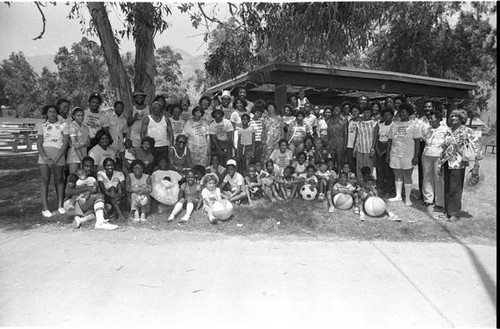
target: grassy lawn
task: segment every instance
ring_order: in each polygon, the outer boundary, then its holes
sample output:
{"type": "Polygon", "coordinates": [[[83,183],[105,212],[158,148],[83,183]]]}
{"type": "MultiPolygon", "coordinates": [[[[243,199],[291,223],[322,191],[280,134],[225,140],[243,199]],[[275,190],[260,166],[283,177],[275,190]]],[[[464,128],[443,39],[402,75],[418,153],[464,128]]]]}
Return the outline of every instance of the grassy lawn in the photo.
{"type": "MultiPolygon", "coordinates": [[[[451,241],[458,239],[472,243],[496,244],[496,195],[496,155],[486,154],[482,164],[481,171],[487,179],[483,179],[475,188],[464,191],[462,220],[455,223],[449,223],[439,220],[432,220],[426,215],[424,207],[419,200],[414,200],[414,204],[411,208],[401,204],[389,204],[390,209],[401,218],[402,222],[390,222],[386,216],[379,218],[368,218],[362,223],[352,210],[338,211],[332,215],[327,212],[326,202],[295,200],[291,202],[262,202],[253,207],[245,205],[237,207],[232,220],[214,225],[210,224],[204,212],[195,212],[188,224],[167,223],[165,219],[172,208],[163,214],[152,214],[146,223],[136,224],[130,223],[118,223],[123,230],[135,229],[176,230],[214,232],[230,235],[259,235],[275,236],[292,235],[316,237],[323,236],[335,239],[408,241],[451,241]],[[412,224],[409,219],[416,220],[412,224]]],[[[2,157],[0,164],[0,199],[11,201],[0,208],[0,228],[11,230],[25,230],[42,225],[50,225],[63,228],[71,229],[72,216],[55,216],[48,220],[42,217],[39,187],[40,176],[37,164],[37,156],[2,157]]],[[[49,204],[55,209],[55,191],[51,186],[49,204]]],[[[81,229],[92,230],[90,225],[81,229]]],[[[415,184],[414,194],[419,195],[415,184]]]]}

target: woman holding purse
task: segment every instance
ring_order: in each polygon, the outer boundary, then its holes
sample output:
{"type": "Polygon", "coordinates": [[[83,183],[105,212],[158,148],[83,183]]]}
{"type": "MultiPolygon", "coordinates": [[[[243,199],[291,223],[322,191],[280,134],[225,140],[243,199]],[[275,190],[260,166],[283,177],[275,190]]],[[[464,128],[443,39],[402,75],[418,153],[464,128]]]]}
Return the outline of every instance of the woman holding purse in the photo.
{"type": "Polygon", "coordinates": [[[472,169],[472,175],[477,178],[479,174],[479,162],[482,158],[479,140],[474,131],[470,128],[463,125],[467,118],[467,113],[463,110],[455,110],[451,112],[449,119],[449,126],[451,130],[446,134],[441,155],[438,161],[438,173],[444,175],[444,195],[445,201],[444,210],[447,221],[459,221],[462,203],[461,202],[466,168],[470,163],[474,161],[474,165],[472,169]]]}

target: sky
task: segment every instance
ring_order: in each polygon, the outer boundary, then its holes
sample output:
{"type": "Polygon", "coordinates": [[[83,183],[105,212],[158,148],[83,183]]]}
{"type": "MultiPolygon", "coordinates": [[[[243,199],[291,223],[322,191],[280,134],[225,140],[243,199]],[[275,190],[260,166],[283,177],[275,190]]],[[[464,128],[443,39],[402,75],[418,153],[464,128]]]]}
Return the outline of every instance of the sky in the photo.
{"type": "MultiPolygon", "coordinates": [[[[48,5],[43,9],[47,20],[45,34],[41,40],[32,40],[42,32],[42,23],[41,16],[33,2],[13,2],[10,7],[2,2],[0,6],[0,52],[0,60],[5,59],[13,52],[23,51],[25,56],[46,55],[55,55],[60,47],[65,46],[69,47],[74,43],[79,41],[82,37],[81,26],[78,20],[70,20],[66,18],[70,7],[59,1],[56,6],[48,5]]],[[[187,14],[181,14],[174,3],[172,7],[172,15],[166,20],[171,24],[168,29],[156,37],[155,42],[158,48],[167,45],[181,49],[194,56],[203,55],[207,48],[207,44],[203,40],[203,33],[206,29],[202,27],[198,29],[193,28],[187,14]]],[[[222,2],[212,6],[211,11],[215,12],[222,20],[229,15],[226,7],[222,2]]],[[[121,44],[121,52],[134,51],[134,46],[131,40],[124,39],[121,44]]],[[[121,23],[116,14],[112,12],[109,16],[113,27],[119,28],[121,23]]],[[[496,15],[489,20],[496,28],[496,15]]],[[[87,37],[94,40],[98,42],[98,38],[87,37]]]]}
{"type": "MultiPolygon", "coordinates": [[[[0,60],[7,58],[12,52],[23,51],[25,56],[44,55],[55,55],[60,47],[65,46],[69,47],[74,43],[79,41],[82,37],[81,26],[78,20],[70,20],[66,17],[70,7],[60,2],[55,6],[48,5],[43,9],[47,21],[45,34],[41,40],[32,40],[42,32],[42,23],[41,16],[36,6],[31,2],[20,2],[12,3],[10,7],[2,2],[0,6],[0,50],[0,60]]],[[[172,13],[167,20],[171,25],[165,32],[155,38],[157,48],[167,45],[179,48],[194,56],[203,55],[207,48],[207,44],[203,40],[204,27],[197,29],[193,28],[187,14],[182,14],[173,4],[172,13]]],[[[123,40],[121,44],[121,52],[134,51],[133,42],[129,40],[123,40]]],[[[109,16],[113,27],[119,28],[119,20],[116,14],[111,13],[109,16]]],[[[214,10],[224,15],[225,9],[223,4],[219,4],[214,10]]],[[[87,37],[94,40],[98,42],[98,38],[87,37]]]]}

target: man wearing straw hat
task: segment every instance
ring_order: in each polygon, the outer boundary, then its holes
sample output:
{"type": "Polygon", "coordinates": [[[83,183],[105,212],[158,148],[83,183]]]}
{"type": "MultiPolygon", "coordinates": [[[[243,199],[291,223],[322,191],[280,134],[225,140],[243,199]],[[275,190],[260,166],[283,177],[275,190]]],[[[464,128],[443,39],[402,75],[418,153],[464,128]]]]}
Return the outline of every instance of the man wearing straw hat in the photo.
{"type": "Polygon", "coordinates": [[[232,112],[234,111],[234,109],[231,104],[232,102],[232,98],[229,90],[223,90],[221,96],[219,96],[221,103],[221,107],[224,113],[224,119],[225,119],[229,120],[232,112]]]}

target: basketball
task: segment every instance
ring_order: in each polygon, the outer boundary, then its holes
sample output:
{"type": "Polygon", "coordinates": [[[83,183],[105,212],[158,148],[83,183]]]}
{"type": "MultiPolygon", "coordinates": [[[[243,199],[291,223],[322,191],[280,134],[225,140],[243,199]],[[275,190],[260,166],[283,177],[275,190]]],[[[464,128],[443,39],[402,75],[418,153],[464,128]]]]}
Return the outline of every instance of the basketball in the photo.
{"type": "Polygon", "coordinates": [[[214,203],[211,208],[212,208],[213,215],[219,220],[226,220],[230,218],[232,216],[233,212],[233,206],[230,201],[226,200],[227,199],[223,199],[215,202],[214,203]]]}
{"type": "Polygon", "coordinates": [[[340,194],[335,195],[333,199],[333,202],[336,208],[343,210],[347,210],[351,208],[353,204],[353,199],[351,195],[342,193],[338,193],[340,194]]]}
{"type": "Polygon", "coordinates": [[[381,198],[373,196],[371,197],[370,197],[365,201],[364,206],[365,211],[369,216],[376,217],[381,215],[385,213],[386,207],[385,203],[381,198]]]}
{"type": "Polygon", "coordinates": [[[317,194],[317,190],[315,188],[308,184],[305,185],[300,188],[300,193],[303,199],[309,201],[311,201],[315,199],[317,194]]]}

